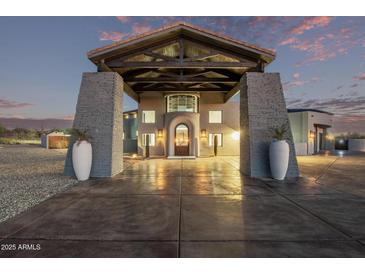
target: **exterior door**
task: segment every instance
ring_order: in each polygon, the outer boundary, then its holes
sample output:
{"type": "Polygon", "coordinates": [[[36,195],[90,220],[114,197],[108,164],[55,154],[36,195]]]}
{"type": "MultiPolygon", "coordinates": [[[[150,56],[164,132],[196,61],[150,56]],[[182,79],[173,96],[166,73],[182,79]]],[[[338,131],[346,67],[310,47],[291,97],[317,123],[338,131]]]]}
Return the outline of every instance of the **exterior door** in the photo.
{"type": "Polygon", "coordinates": [[[184,124],[180,124],[176,126],[175,131],[175,156],[189,156],[189,131],[188,127],[184,124]]]}

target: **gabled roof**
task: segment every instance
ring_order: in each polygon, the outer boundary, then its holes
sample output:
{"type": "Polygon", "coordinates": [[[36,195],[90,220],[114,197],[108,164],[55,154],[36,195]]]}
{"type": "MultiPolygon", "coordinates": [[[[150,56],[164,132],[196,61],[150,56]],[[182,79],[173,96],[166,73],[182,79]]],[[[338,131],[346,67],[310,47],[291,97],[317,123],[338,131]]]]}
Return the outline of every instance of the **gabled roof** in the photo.
{"type": "Polygon", "coordinates": [[[157,37],[161,39],[165,37],[167,38],[180,33],[191,35],[199,36],[215,42],[219,44],[224,44],[229,47],[251,52],[262,56],[265,62],[269,63],[275,59],[275,51],[268,49],[243,41],[231,38],[223,34],[219,34],[194,25],[183,22],[179,22],[177,23],[134,36],[128,39],[119,41],[108,45],[91,50],[86,54],[91,61],[110,55],[114,52],[122,50],[122,49],[135,46],[139,44],[146,44],[149,40],[154,41],[157,37]]]}
{"type": "Polygon", "coordinates": [[[239,82],[244,72],[263,72],[266,66],[275,59],[275,52],[246,42],[241,41],[188,24],[180,22],[115,43],[89,51],[88,58],[98,67],[98,71],[116,72],[124,78],[124,91],[138,102],[140,94],[148,92],[161,92],[165,93],[192,92],[198,93],[205,92],[216,92],[223,93],[224,101],[228,100],[240,90],[239,82]]]}

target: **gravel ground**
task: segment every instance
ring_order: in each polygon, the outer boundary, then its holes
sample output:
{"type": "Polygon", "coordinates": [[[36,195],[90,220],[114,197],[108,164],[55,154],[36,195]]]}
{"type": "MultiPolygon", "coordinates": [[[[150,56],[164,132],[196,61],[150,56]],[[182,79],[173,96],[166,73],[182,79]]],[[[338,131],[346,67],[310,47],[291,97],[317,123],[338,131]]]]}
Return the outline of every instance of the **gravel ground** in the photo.
{"type": "Polygon", "coordinates": [[[1,222],[33,206],[55,194],[61,192],[72,185],[76,184],[77,180],[68,177],[62,176],[66,150],[48,150],[35,145],[0,145],[0,222],[1,222]]]}

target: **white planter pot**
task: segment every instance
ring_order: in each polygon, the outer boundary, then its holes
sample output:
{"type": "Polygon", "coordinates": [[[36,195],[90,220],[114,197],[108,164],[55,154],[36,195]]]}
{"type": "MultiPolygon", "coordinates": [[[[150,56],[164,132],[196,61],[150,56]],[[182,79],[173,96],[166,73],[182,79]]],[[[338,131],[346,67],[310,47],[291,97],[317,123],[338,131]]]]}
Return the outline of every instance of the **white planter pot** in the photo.
{"type": "Polygon", "coordinates": [[[270,145],[270,153],[269,151],[270,159],[270,163],[271,173],[273,178],[279,180],[283,180],[285,177],[288,168],[289,158],[289,147],[288,143],[284,140],[279,140],[281,141],[273,141],[270,145]]]}
{"type": "Polygon", "coordinates": [[[83,181],[88,179],[90,175],[91,168],[92,162],[92,147],[90,143],[86,141],[77,141],[73,144],[72,157],[73,167],[77,178],[79,181],[83,181]]]}

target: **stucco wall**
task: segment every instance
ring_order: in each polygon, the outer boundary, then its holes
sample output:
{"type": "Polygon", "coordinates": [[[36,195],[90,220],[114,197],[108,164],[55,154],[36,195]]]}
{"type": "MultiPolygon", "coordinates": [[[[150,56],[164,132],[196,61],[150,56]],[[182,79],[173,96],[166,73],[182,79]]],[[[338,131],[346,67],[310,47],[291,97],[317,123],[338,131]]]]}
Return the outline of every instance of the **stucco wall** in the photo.
{"type": "MultiPolygon", "coordinates": [[[[315,132],[315,128],[314,124],[318,124],[332,126],[333,122],[333,116],[329,114],[310,111],[304,111],[300,112],[296,112],[288,113],[289,117],[294,140],[296,147],[296,151],[297,155],[302,155],[313,154],[315,151],[315,140],[309,137],[310,135],[310,131],[315,132]]],[[[324,140],[324,149],[333,149],[333,143],[327,140],[324,140]]],[[[316,137],[319,138],[319,132],[316,137]]]]}
{"type": "MultiPolygon", "coordinates": [[[[199,112],[197,117],[189,117],[196,115],[191,113],[170,113],[166,114],[166,104],[165,99],[162,93],[152,92],[141,96],[138,112],[138,155],[144,155],[145,148],[142,144],[142,134],[147,133],[155,133],[156,139],[156,146],[150,148],[150,156],[167,156],[173,153],[170,148],[174,137],[170,129],[170,124],[173,117],[186,115],[186,121],[194,124],[194,130],[189,131],[194,134],[190,136],[190,149],[197,148],[200,143],[200,147],[194,155],[205,156],[213,155],[213,147],[208,147],[208,137],[205,138],[200,136],[200,129],[206,129],[207,137],[209,133],[223,133],[223,146],[218,148],[218,155],[239,155],[239,140],[235,140],[231,137],[234,132],[239,131],[239,102],[233,102],[223,103],[223,95],[218,93],[205,93],[200,96],[199,103],[199,112]],[[223,124],[209,124],[209,110],[223,110],[223,124]],[[156,124],[150,124],[142,123],[142,110],[155,110],[156,124]],[[163,138],[157,138],[158,129],[163,129],[163,138]]],[[[185,121],[180,119],[180,122],[185,121]]]]}
{"type": "Polygon", "coordinates": [[[164,138],[157,138],[158,129],[164,129],[164,124],[165,102],[164,97],[162,93],[152,92],[140,95],[140,101],[138,111],[138,155],[145,155],[145,148],[142,144],[142,134],[147,133],[154,133],[156,137],[156,145],[150,147],[150,156],[166,156],[165,145],[165,141],[166,131],[164,130],[163,134],[164,138]],[[142,123],[142,110],[155,110],[155,124],[142,123]]]}
{"type": "Polygon", "coordinates": [[[239,140],[234,140],[231,135],[235,132],[239,132],[239,102],[215,103],[203,103],[209,101],[204,98],[209,96],[204,94],[202,96],[202,103],[200,107],[200,129],[206,129],[207,133],[207,138],[200,138],[201,142],[200,151],[201,156],[209,156],[214,154],[213,150],[213,146],[209,146],[208,141],[208,133],[223,133],[223,146],[218,148],[218,155],[226,155],[239,156],[239,140]],[[209,123],[209,110],[219,110],[223,111],[222,116],[222,124],[209,123]]]}

